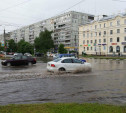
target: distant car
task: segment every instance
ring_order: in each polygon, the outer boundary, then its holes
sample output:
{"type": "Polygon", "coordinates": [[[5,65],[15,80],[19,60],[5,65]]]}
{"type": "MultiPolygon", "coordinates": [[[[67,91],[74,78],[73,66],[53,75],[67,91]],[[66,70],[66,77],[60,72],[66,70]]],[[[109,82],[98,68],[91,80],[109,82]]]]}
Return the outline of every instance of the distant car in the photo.
{"type": "Polygon", "coordinates": [[[75,54],[58,54],[53,58],[55,59],[65,57],[71,57],[76,58],[75,54]]]}
{"type": "Polygon", "coordinates": [[[7,55],[14,55],[14,52],[7,52],[7,55]]]}
{"type": "Polygon", "coordinates": [[[78,69],[82,69],[87,67],[91,68],[91,64],[86,62],[82,62],[80,59],[69,57],[61,57],[63,58],[59,58],[47,63],[47,70],[50,71],[54,71],[52,72],[59,71],[64,71],[69,72],[74,71],[78,69]]]}
{"type": "Polygon", "coordinates": [[[14,56],[24,55],[22,53],[14,53],[14,56]]]}
{"type": "Polygon", "coordinates": [[[36,59],[32,57],[21,55],[16,56],[18,55],[14,56],[13,58],[2,61],[1,64],[5,66],[16,66],[25,65],[29,65],[36,64],[36,59]]]}
{"type": "Polygon", "coordinates": [[[40,57],[44,56],[44,53],[36,52],[35,55],[36,57],[40,57]]]}
{"type": "Polygon", "coordinates": [[[23,55],[28,56],[33,56],[29,53],[26,53],[23,55]]]}

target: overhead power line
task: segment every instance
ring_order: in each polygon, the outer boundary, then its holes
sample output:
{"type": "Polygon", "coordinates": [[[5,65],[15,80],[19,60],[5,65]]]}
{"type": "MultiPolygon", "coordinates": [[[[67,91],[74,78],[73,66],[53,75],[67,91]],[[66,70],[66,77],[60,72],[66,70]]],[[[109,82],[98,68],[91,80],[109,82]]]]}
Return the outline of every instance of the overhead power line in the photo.
{"type": "Polygon", "coordinates": [[[63,13],[72,8],[80,4],[86,0],[81,0],[81,1],[75,4],[61,12],[62,13],[63,13]]]}
{"type": "Polygon", "coordinates": [[[5,11],[12,8],[19,6],[31,1],[32,0],[28,0],[23,2],[22,2],[18,4],[16,4],[14,5],[1,10],[0,11],[1,12],[5,11]]]}

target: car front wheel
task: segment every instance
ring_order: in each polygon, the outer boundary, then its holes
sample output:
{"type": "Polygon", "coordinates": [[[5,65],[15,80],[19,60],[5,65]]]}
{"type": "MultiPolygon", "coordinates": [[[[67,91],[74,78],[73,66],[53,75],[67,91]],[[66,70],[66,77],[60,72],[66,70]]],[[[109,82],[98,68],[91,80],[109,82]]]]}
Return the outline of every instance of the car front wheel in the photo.
{"type": "Polygon", "coordinates": [[[8,68],[10,65],[11,67],[11,63],[7,63],[8,68]]]}

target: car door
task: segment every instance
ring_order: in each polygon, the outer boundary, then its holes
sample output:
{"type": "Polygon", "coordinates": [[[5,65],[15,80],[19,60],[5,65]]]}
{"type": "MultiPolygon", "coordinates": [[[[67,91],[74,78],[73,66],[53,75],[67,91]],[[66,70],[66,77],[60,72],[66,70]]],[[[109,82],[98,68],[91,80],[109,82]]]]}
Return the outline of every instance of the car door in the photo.
{"type": "Polygon", "coordinates": [[[17,66],[21,65],[21,56],[15,56],[11,62],[11,63],[13,66],[17,66]]]}
{"type": "Polygon", "coordinates": [[[72,59],[64,59],[62,62],[62,68],[63,66],[66,70],[67,71],[72,71],[73,67],[72,59]]]}
{"type": "Polygon", "coordinates": [[[28,64],[28,60],[27,56],[22,56],[21,63],[21,65],[27,65],[28,64]]]}
{"type": "Polygon", "coordinates": [[[83,68],[83,66],[82,62],[78,59],[72,59],[73,63],[73,70],[78,70],[82,68],[83,68]]]}

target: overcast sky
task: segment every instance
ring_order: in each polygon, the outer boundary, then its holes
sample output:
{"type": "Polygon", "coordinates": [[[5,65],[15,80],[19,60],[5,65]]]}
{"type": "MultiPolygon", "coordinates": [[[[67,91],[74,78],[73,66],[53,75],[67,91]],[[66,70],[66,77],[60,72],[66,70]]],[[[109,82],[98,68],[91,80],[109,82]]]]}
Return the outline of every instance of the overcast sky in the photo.
{"type": "Polygon", "coordinates": [[[126,10],[126,0],[82,0],[84,1],[80,0],[0,0],[0,25],[3,25],[1,26],[0,27],[0,34],[3,33],[3,30],[5,26],[6,32],[8,32],[13,29],[21,28],[23,26],[31,24],[48,18],[55,16],[64,12],[73,11],[77,11],[85,13],[88,13],[96,15],[100,15],[105,14],[109,15],[116,14],[120,12],[125,12],[126,10]],[[81,1],[81,3],[71,8],[70,7],[80,2],[81,1]],[[71,9],[67,10],[65,10],[69,8],[71,9]]]}

